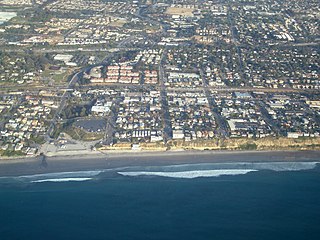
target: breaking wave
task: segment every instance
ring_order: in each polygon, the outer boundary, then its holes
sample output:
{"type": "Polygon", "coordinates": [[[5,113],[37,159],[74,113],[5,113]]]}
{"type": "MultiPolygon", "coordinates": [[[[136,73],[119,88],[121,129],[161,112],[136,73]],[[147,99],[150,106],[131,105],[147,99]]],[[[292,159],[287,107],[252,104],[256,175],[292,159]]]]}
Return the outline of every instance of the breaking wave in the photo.
{"type": "Polygon", "coordinates": [[[227,169],[231,170],[236,169],[249,169],[260,170],[283,171],[297,171],[314,169],[319,162],[242,162],[238,163],[206,163],[190,164],[186,164],[163,166],[148,166],[134,167],[122,168],[126,171],[119,171],[122,172],[144,171],[157,172],[171,172],[184,171],[207,170],[223,170],[227,169]]]}
{"type": "Polygon", "coordinates": [[[95,171],[84,171],[66,172],[48,173],[44,174],[40,174],[23,176],[17,177],[20,178],[56,178],[75,177],[89,177],[96,176],[103,172],[102,170],[97,170],[95,171]]]}
{"type": "Polygon", "coordinates": [[[92,180],[92,178],[52,178],[54,179],[50,179],[36,180],[30,182],[35,183],[53,182],[76,182],[85,181],[92,180]]]}
{"type": "Polygon", "coordinates": [[[216,177],[229,175],[243,175],[251,172],[262,171],[275,171],[279,172],[284,171],[301,171],[315,169],[320,162],[230,162],[228,163],[197,163],[161,166],[137,166],[123,167],[111,169],[103,169],[91,171],[86,171],[64,172],[40,174],[15,177],[0,177],[0,184],[23,183],[61,182],[82,181],[97,180],[111,178],[122,176],[138,177],[139,176],[154,176],[176,178],[187,178],[212,177],[216,177]]]}
{"type": "Polygon", "coordinates": [[[98,177],[98,175],[105,171],[102,170],[98,170],[94,171],[85,171],[65,172],[49,173],[41,174],[29,175],[14,177],[1,177],[0,179],[1,183],[13,183],[11,182],[20,183],[31,183],[52,182],[58,182],[79,181],[87,181],[98,177]]]}
{"type": "Polygon", "coordinates": [[[189,164],[162,166],[138,167],[133,167],[127,168],[117,172],[119,174],[123,176],[129,176],[133,177],[142,176],[157,176],[161,177],[182,178],[214,177],[226,175],[241,175],[256,171],[264,170],[277,171],[277,172],[284,171],[296,171],[309,170],[313,169],[317,166],[318,162],[279,162],[257,163],[241,162],[243,163],[211,163],[189,164]]]}
{"type": "Polygon", "coordinates": [[[250,172],[256,171],[258,170],[250,169],[223,169],[219,170],[199,170],[191,171],[171,172],[118,172],[118,174],[125,176],[130,176],[134,177],[139,176],[158,176],[162,177],[181,178],[187,178],[189,179],[203,177],[216,177],[224,175],[237,175],[246,174],[250,172]]]}

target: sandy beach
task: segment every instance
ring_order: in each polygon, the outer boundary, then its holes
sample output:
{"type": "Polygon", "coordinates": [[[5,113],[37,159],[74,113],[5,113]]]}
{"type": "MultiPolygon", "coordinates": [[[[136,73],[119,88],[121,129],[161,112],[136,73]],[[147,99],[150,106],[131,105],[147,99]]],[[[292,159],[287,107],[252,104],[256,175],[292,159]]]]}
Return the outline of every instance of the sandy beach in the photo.
{"type": "Polygon", "coordinates": [[[155,166],[180,164],[226,162],[277,162],[282,161],[295,162],[308,161],[315,162],[320,161],[320,151],[168,151],[166,152],[122,152],[117,153],[82,155],[66,156],[46,157],[46,161],[42,162],[39,158],[30,158],[10,160],[0,160],[0,176],[17,176],[56,172],[64,172],[88,170],[106,169],[130,166],[155,166]]]}

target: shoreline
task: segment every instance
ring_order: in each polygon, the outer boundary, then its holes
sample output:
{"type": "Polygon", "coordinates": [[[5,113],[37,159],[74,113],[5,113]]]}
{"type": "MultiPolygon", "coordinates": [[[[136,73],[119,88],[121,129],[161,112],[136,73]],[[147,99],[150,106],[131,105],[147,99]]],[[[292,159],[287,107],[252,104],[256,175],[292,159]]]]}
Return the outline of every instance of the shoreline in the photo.
{"type": "Polygon", "coordinates": [[[208,151],[186,150],[185,151],[147,152],[117,152],[90,154],[85,155],[59,156],[46,157],[45,163],[41,161],[40,157],[21,158],[10,160],[0,160],[0,177],[4,177],[42,174],[60,172],[85,171],[137,166],[155,166],[185,164],[214,163],[259,162],[320,162],[320,151],[282,151],[284,150],[276,151],[208,151]]]}

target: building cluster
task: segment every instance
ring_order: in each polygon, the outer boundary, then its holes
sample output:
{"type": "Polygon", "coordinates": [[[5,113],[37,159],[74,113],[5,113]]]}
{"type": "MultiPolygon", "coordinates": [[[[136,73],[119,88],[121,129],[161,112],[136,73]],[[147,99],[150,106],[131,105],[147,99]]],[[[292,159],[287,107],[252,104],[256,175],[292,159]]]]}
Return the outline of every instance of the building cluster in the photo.
{"type": "Polygon", "coordinates": [[[194,37],[197,42],[205,44],[224,43],[230,43],[232,39],[232,35],[231,30],[229,26],[227,17],[221,17],[221,15],[213,15],[213,20],[211,21],[202,21],[195,29],[195,33],[194,37]]]}
{"type": "Polygon", "coordinates": [[[50,21],[45,22],[45,26],[47,26],[50,28],[46,28],[38,29],[38,32],[43,32],[48,29],[51,29],[47,31],[50,32],[51,32],[55,30],[58,31],[68,30],[73,28],[84,21],[85,20],[80,18],[62,17],[54,17],[49,20],[50,21]]]}
{"type": "Polygon", "coordinates": [[[39,80],[39,76],[42,71],[41,69],[37,68],[34,64],[30,64],[27,57],[10,54],[6,54],[8,55],[4,55],[0,56],[2,58],[0,62],[0,85],[7,84],[22,84],[26,83],[27,84],[31,84],[39,80]]]}
{"type": "Polygon", "coordinates": [[[17,93],[16,95],[4,95],[0,97],[0,112],[3,116],[4,114],[4,113],[10,110],[13,106],[17,104],[18,100],[17,96],[21,93],[17,93]]]}
{"type": "Polygon", "coordinates": [[[144,84],[157,84],[158,82],[158,77],[159,79],[158,73],[159,72],[155,70],[147,71],[149,70],[145,70],[144,73],[144,84]]]}
{"type": "Polygon", "coordinates": [[[226,21],[228,10],[227,6],[224,4],[216,3],[212,1],[196,1],[180,2],[172,1],[171,3],[165,4],[159,4],[155,5],[155,9],[150,10],[150,15],[152,15],[156,18],[161,18],[168,28],[168,34],[173,38],[162,41],[158,44],[165,45],[176,45],[179,37],[181,42],[183,41],[195,39],[198,43],[210,44],[216,42],[216,41],[229,42],[231,34],[226,21]]]}
{"type": "MultiPolygon", "coordinates": [[[[35,19],[29,20],[26,16],[22,16],[26,21],[22,24],[13,22],[0,29],[0,33],[5,31],[6,35],[3,40],[6,44],[11,45],[27,46],[34,45],[46,45],[44,44],[63,46],[77,46],[81,45],[85,46],[113,44],[121,41],[130,36],[138,31],[144,31],[144,29],[133,29],[133,26],[141,20],[133,15],[138,11],[137,2],[112,2],[114,1],[107,2],[100,0],[78,0],[74,1],[68,0],[58,0],[49,2],[44,5],[44,9],[47,13],[46,16],[31,16],[35,19]],[[37,21],[38,17],[37,25],[33,24],[33,21],[37,21]],[[132,25],[125,26],[128,22],[132,25]],[[19,35],[15,34],[19,31],[19,35]]],[[[37,0],[31,3],[41,4],[45,1],[37,0]]],[[[21,4],[16,4],[12,1],[12,5],[24,7],[21,4]]],[[[0,15],[0,25],[2,23],[0,15]]]]}
{"type": "Polygon", "coordinates": [[[119,104],[116,122],[116,129],[117,129],[114,133],[114,142],[127,142],[138,143],[142,141],[147,142],[154,142],[163,141],[163,131],[162,108],[160,101],[160,92],[155,90],[147,91],[142,93],[133,91],[125,93],[123,100],[119,104]]]}
{"type": "Polygon", "coordinates": [[[94,99],[94,103],[91,108],[91,114],[94,116],[98,116],[102,117],[109,116],[115,106],[121,99],[121,96],[125,93],[112,89],[91,89],[86,92],[86,94],[91,98],[89,99],[94,99]]]}
{"type": "Polygon", "coordinates": [[[15,101],[10,97],[9,104],[11,103],[11,111],[13,111],[13,118],[6,118],[0,133],[0,143],[2,151],[17,152],[24,154],[30,155],[34,155],[38,149],[39,139],[47,133],[48,125],[46,121],[53,108],[55,107],[55,102],[49,99],[42,98],[31,96],[27,96],[23,101],[15,101]]]}
{"type": "Polygon", "coordinates": [[[31,6],[35,4],[40,5],[46,2],[48,0],[2,0],[0,3],[0,5],[17,6],[31,6]]]}
{"type": "Polygon", "coordinates": [[[180,88],[197,88],[201,87],[203,83],[201,77],[200,79],[200,75],[196,73],[178,72],[167,72],[168,76],[165,83],[165,86],[173,88],[175,87],[180,88]]]}
{"type": "Polygon", "coordinates": [[[213,65],[214,66],[207,66],[205,69],[205,76],[207,80],[208,85],[214,87],[224,87],[226,85],[224,81],[222,81],[222,74],[221,70],[213,65]]]}
{"type": "Polygon", "coordinates": [[[147,65],[159,65],[161,60],[161,56],[163,52],[163,49],[147,49],[140,51],[135,58],[135,61],[138,63],[143,63],[147,65]]]}
{"type": "Polygon", "coordinates": [[[220,47],[203,47],[198,49],[190,47],[182,47],[178,49],[174,48],[169,50],[166,59],[167,69],[177,69],[180,71],[192,71],[195,69],[202,69],[209,85],[214,87],[235,86],[250,86],[260,88],[283,88],[306,89],[319,89],[320,85],[319,80],[319,74],[320,64],[317,58],[319,55],[319,50],[316,46],[294,47],[284,46],[280,48],[276,47],[249,47],[243,46],[239,49],[229,45],[223,45],[220,47]]]}
{"type": "Polygon", "coordinates": [[[285,94],[267,94],[262,92],[244,93],[237,92],[229,93],[223,93],[211,92],[216,106],[219,110],[219,114],[226,122],[229,129],[230,137],[262,138],[270,136],[284,136],[289,138],[308,137],[318,137],[320,133],[319,111],[320,105],[318,95],[292,94],[289,93],[285,94]]]}
{"type": "Polygon", "coordinates": [[[233,92],[229,92],[225,93],[212,93],[213,98],[221,116],[227,123],[229,130],[230,137],[262,138],[270,136],[275,136],[275,132],[274,132],[269,124],[266,116],[264,116],[261,104],[258,99],[254,99],[250,93],[233,92]]]}
{"type": "Polygon", "coordinates": [[[67,66],[77,66],[77,64],[75,60],[73,55],[71,54],[59,54],[55,55],[53,59],[56,61],[58,61],[62,62],[67,66]]]}
{"type": "Polygon", "coordinates": [[[211,109],[210,108],[209,104],[204,92],[167,92],[168,105],[168,109],[170,114],[170,119],[172,131],[172,139],[182,139],[188,141],[199,139],[209,139],[214,137],[217,125],[211,109]]]}
{"type": "Polygon", "coordinates": [[[299,48],[295,47],[287,48],[285,47],[280,50],[276,48],[268,48],[242,49],[242,55],[244,63],[244,72],[249,80],[250,85],[258,87],[279,88],[286,88],[290,87],[296,89],[320,89],[319,76],[320,62],[317,60],[319,55],[319,49],[314,47],[309,47],[299,48]]]}
{"type": "Polygon", "coordinates": [[[239,56],[237,50],[233,47],[229,45],[223,45],[219,47],[218,46],[214,47],[203,46],[202,48],[183,47],[169,51],[167,57],[167,65],[174,66],[181,71],[182,69],[187,70],[202,69],[207,81],[210,86],[220,87],[225,85],[230,86],[238,85],[242,86],[245,80],[241,76],[241,66],[239,56]]]}
{"type": "Polygon", "coordinates": [[[320,137],[320,116],[319,112],[320,106],[320,102],[317,100],[311,100],[306,96],[298,94],[277,94],[269,96],[266,100],[266,108],[268,113],[282,133],[284,135],[291,138],[306,137],[320,137]]]}
{"type": "Polygon", "coordinates": [[[95,104],[91,107],[91,113],[94,115],[100,116],[104,116],[108,114],[111,110],[113,103],[112,101],[106,101],[106,99],[104,98],[102,99],[98,99],[95,104]]]}
{"type": "Polygon", "coordinates": [[[129,1],[127,2],[111,1],[107,2],[102,0],[59,0],[49,3],[46,7],[46,9],[55,12],[59,12],[68,13],[76,11],[82,11],[103,12],[107,12],[123,14],[124,15],[130,13],[134,13],[137,9],[137,4],[133,2],[129,1]]]}
{"type": "Polygon", "coordinates": [[[120,61],[116,61],[106,66],[101,66],[93,67],[84,77],[89,80],[91,84],[105,84],[105,85],[118,83],[123,84],[149,84],[153,85],[158,83],[159,79],[159,76],[157,68],[159,67],[159,60],[157,60],[160,56],[160,52],[154,51],[153,54],[151,50],[150,52],[138,53],[132,57],[132,60],[122,62],[120,61]],[[154,62],[144,62],[148,56],[154,62]]]}
{"type": "Polygon", "coordinates": [[[85,10],[99,12],[104,10],[105,9],[105,5],[102,1],[98,0],[94,0],[90,1],[86,0],[57,0],[59,1],[54,1],[47,5],[45,9],[55,12],[61,12],[68,13],[74,11],[81,11],[85,10]]]}
{"type": "Polygon", "coordinates": [[[66,0],[59,0],[51,3],[46,6],[46,9],[52,12],[57,13],[71,14],[72,17],[60,18],[57,19],[53,18],[46,24],[51,27],[50,31],[54,31],[56,30],[63,31],[63,40],[56,44],[61,45],[98,45],[107,44],[120,41],[129,36],[132,30],[123,28],[124,24],[132,20],[128,15],[137,12],[137,7],[136,3],[128,2],[120,2],[114,1],[107,2],[99,0],[78,0],[74,1],[66,0]]]}
{"type": "Polygon", "coordinates": [[[217,1],[189,0],[139,0],[119,1],[97,0],[21,0],[1,0],[0,5],[15,11],[0,11],[0,155],[3,151],[33,154],[38,149],[41,138],[46,137],[51,122],[57,123],[52,131],[71,133],[70,129],[79,129],[80,137],[90,132],[87,139],[101,140],[103,144],[152,142],[156,145],[171,143],[171,140],[204,142],[228,138],[261,138],[286,137],[293,138],[320,137],[319,94],[320,87],[319,36],[319,1],[267,0],[239,0],[217,1]],[[39,90],[48,88],[45,93],[39,90]]]}
{"type": "Polygon", "coordinates": [[[89,74],[86,75],[86,78],[89,78],[91,83],[96,84],[109,84],[113,83],[130,84],[139,84],[140,82],[141,74],[133,69],[133,66],[125,64],[119,65],[121,64],[116,64],[118,65],[99,66],[91,69],[89,74]]]}
{"type": "Polygon", "coordinates": [[[121,29],[126,20],[122,18],[108,17],[103,16],[99,17],[94,16],[94,17],[88,19],[79,24],[74,28],[69,31],[65,36],[63,42],[58,43],[58,45],[96,45],[109,43],[111,41],[120,41],[126,37],[131,36],[125,30],[121,29]]]}
{"type": "Polygon", "coordinates": [[[120,83],[129,84],[138,84],[140,81],[140,73],[135,71],[134,72],[133,66],[127,65],[109,65],[108,67],[107,65],[106,77],[105,81],[107,82],[109,81],[113,82],[115,80],[120,83]]]}
{"type": "Polygon", "coordinates": [[[258,3],[256,4],[232,6],[232,14],[234,14],[236,19],[235,26],[238,32],[240,42],[251,45],[264,44],[272,45],[287,42],[292,42],[304,39],[304,35],[303,24],[300,24],[287,10],[283,5],[281,1],[272,1],[268,2],[260,1],[255,1],[258,3]]]}

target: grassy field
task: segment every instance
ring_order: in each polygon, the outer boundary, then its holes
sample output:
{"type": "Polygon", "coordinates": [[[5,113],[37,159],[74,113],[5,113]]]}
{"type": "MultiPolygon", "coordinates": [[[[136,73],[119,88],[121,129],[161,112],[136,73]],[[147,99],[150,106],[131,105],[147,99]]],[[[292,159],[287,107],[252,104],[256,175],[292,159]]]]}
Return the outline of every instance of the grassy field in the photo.
{"type": "Polygon", "coordinates": [[[72,73],[71,72],[70,70],[51,70],[47,69],[42,73],[42,77],[51,79],[53,80],[55,85],[65,85],[67,81],[68,76],[72,73]]]}
{"type": "Polygon", "coordinates": [[[94,141],[102,139],[104,136],[104,134],[102,133],[90,133],[80,129],[73,126],[71,126],[64,130],[69,136],[76,140],[89,141],[94,141]]]}

